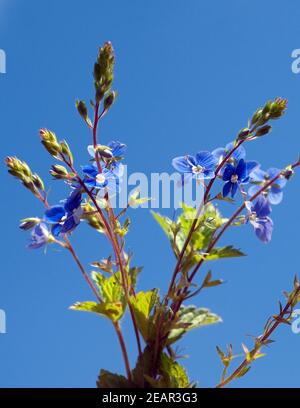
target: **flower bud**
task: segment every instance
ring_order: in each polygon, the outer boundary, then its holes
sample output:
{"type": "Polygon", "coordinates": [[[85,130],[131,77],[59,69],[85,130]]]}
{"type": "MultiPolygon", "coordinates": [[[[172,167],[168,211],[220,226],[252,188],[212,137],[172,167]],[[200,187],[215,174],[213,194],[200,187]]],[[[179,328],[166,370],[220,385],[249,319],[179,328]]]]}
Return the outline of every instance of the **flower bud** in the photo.
{"type": "Polygon", "coordinates": [[[40,129],[40,135],[42,143],[46,149],[50,154],[51,155],[56,158],[59,158],[61,151],[61,147],[57,140],[56,135],[52,132],[47,129],[40,129]]]}
{"type": "Polygon", "coordinates": [[[250,132],[250,129],[248,128],[245,128],[241,129],[237,137],[237,141],[246,140],[250,132]]]}
{"type": "Polygon", "coordinates": [[[96,62],[94,66],[94,77],[96,93],[96,98],[97,102],[100,102],[104,96],[109,90],[112,84],[113,78],[113,71],[115,58],[111,42],[107,42],[103,47],[100,47],[96,62]]]}
{"type": "Polygon", "coordinates": [[[46,190],[44,188],[44,184],[42,180],[39,176],[39,175],[35,173],[32,177],[33,181],[34,184],[36,188],[42,191],[46,190]]]}
{"type": "Polygon", "coordinates": [[[32,229],[35,225],[39,224],[42,220],[41,219],[32,217],[33,218],[28,218],[22,219],[20,223],[19,228],[27,231],[28,230],[32,229]]]}
{"type": "Polygon", "coordinates": [[[97,145],[96,150],[101,157],[109,159],[113,157],[113,155],[111,151],[111,148],[107,146],[103,145],[97,145]]]}
{"type": "Polygon", "coordinates": [[[66,141],[64,140],[60,142],[60,146],[62,154],[66,156],[69,160],[72,165],[73,163],[73,156],[71,151],[66,141]]]}
{"type": "Polygon", "coordinates": [[[20,160],[16,157],[6,157],[5,162],[8,168],[8,172],[15,177],[20,180],[22,184],[34,194],[39,197],[38,189],[44,191],[44,185],[42,180],[37,174],[33,174],[27,163],[20,160]]]}
{"type": "Polygon", "coordinates": [[[271,104],[270,109],[270,118],[272,119],[276,119],[280,117],[284,114],[287,107],[287,99],[280,98],[276,98],[274,102],[271,104]]]}
{"type": "Polygon", "coordinates": [[[115,100],[117,95],[115,91],[111,91],[107,96],[104,101],[104,110],[108,110],[111,107],[115,100]]]}
{"type": "Polygon", "coordinates": [[[69,178],[69,174],[67,170],[64,166],[60,165],[52,165],[51,167],[50,174],[56,179],[62,179],[69,178]]]}
{"type": "Polygon", "coordinates": [[[84,101],[80,100],[76,101],[76,107],[78,111],[78,112],[82,118],[86,121],[88,117],[88,113],[86,105],[84,101]]]}
{"type": "Polygon", "coordinates": [[[256,134],[255,132],[255,137],[260,137],[265,135],[271,132],[272,127],[270,125],[266,125],[264,126],[263,126],[257,129],[256,134]]]}
{"type": "Polygon", "coordinates": [[[283,177],[287,180],[288,180],[294,175],[294,171],[291,166],[288,166],[287,168],[283,170],[281,174],[282,174],[283,177]]]}

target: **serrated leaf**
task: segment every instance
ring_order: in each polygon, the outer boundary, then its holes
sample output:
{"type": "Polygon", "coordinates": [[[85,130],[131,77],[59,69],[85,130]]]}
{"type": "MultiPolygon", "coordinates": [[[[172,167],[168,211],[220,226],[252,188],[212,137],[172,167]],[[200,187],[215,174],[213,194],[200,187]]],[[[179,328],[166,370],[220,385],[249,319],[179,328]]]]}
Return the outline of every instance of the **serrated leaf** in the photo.
{"type": "Polygon", "coordinates": [[[189,388],[189,380],[185,368],[166,354],[162,353],[161,357],[160,366],[160,372],[164,380],[166,388],[189,388]]]}
{"type": "Polygon", "coordinates": [[[119,271],[111,276],[106,277],[100,273],[93,271],[91,276],[103,300],[103,304],[101,304],[102,310],[106,316],[110,317],[114,321],[119,320],[125,312],[126,306],[126,300],[123,288],[121,282],[121,275],[119,271]]]}
{"type": "MultiPolygon", "coordinates": [[[[132,372],[132,376],[134,383],[138,386],[142,388],[145,388],[145,381],[147,377],[151,379],[150,375],[152,370],[153,364],[153,350],[152,350],[147,346],[143,352],[138,358],[136,365],[132,372]]],[[[150,385],[153,385],[153,382],[150,381],[150,385]]],[[[155,381],[154,378],[153,381],[155,381]]]]}
{"type": "Polygon", "coordinates": [[[201,327],[217,323],[222,322],[222,320],[217,314],[211,313],[209,309],[202,308],[198,308],[194,306],[182,306],[178,313],[177,319],[174,320],[174,324],[168,336],[167,345],[171,344],[178,340],[187,332],[195,328],[201,327]]]}
{"type": "Polygon", "coordinates": [[[123,306],[121,302],[110,302],[98,304],[98,303],[91,301],[87,301],[83,302],[78,302],[71,306],[70,309],[73,310],[91,312],[104,316],[108,318],[113,321],[117,321],[118,320],[122,317],[124,310],[123,311],[123,306]]]}
{"type": "Polygon", "coordinates": [[[145,341],[147,342],[152,329],[150,319],[150,315],[153,308],[158,298],[158,292],[156,288],[152,290],[147,292],[139,291],[135,296],[131,296],[130,300],[134,313],[137,323],[139,329],[145,341]]]}
{"type": "Polygon", "coordinates": [[[131,267],[129,270],[129,274],[131,282],[132,287],[135,288],[136,286],[138,276],[141,272],[143,269],[143,267],[131,267]]]}
{"type": "Polygon", "coordinates": [[[96,384],[98,388],[132,388],[133,386],[124,376],[112,373],[106,370],[102,369],[101,370],[96,384]]]}
{"type": "Polygon", "coordinates": [[[227,245],[229,246],[224,246],[226,247],[212,249],[210,253],[204,258],[207,260],[214,260],[222,258],[234,257],[238,257],[245,256],[245,254],[243,252],[238,249],[235,248],[231,245],[227,245]]]}

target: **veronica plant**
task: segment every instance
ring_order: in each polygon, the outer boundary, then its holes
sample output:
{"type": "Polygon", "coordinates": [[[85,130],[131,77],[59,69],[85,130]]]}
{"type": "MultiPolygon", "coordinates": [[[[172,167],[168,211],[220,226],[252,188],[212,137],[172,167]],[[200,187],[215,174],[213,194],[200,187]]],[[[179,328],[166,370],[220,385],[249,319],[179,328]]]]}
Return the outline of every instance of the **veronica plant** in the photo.
{"type": "MultiPolygon", "coordinates": [[[[173,167],[184,176],[185,182],[195,182],[198,188],[204,189],[204,193],[196,209],[183,203],[181,212],[175,220],[153,212],[155,219],[168,237],[175,259],[174,269],[170,275],[169,288],[165,291],[157,288],[141,292],[137,288],[137,278],[142,268],[132,265],[132,256],[126,249],[126,236],[131,222],[126,218],[129,207],[141,204],[147,200],[135,193],[131,196],[128,206],[116,214],[111,202],[112,198],[119,193],[123,174],[123,162],[127,145],[118,141],[99,141],[97,133],[98,125],[114,104],[117,93],[112,89],[115,58],[112,46],[109,42],[100,48],[94,66],[94,95],[90,110],[82,99],[76,102],[77,110],[91,132],[91,141],[87,148],[87,162],[80,167],[75,162],[70,148],[66,140],[58,140],[54,132],[47,129],[41,129],[39,133],[42,144],[55,161],[50,170],[52,177],[65,183],[68,190],[65,199],[58,203],[51,204],[42,179],[26,163],[15,157],[7,157],[5,161],[9,172],[21,182],[44,205],[39,218],[33,217],[22,219],[20,229],[32,232],[28,248],[36,249],[51,245],[59,245],[71,254],[92,292],[94,299],[77,302],[71,306],[72,310],[91,312],[109,319],[117,335],[125,367],[125,375],[117,374],[101,369],[97,382],[98,387],[120,388],[124,387],[159,388],[163,387],[182,388],[191,387],[195,385],[188,377],[185,369],[178,361],[175,345],[190,330],[220,322],[221,318],[209,310],[191,305],[189,300],[203,291],[222,284],[222,280],[214,279],[209,269],[209,261],[224,258],[244,256],[241,250],[230,245],[219,246],[220,239],[228,229],[234,226],[245,227],[246,234],[252,226],[258,239],[265,244],[272,239],[273,222],[270,216],[272,205],[277,204],[282,200],[282,189],[294,174],[294,169],[300,165],[299,159],[282,169],[274,168],[264,171],[258,162],[246,160],[246,144],[271,133],[271,121],[281,118],[286,111],[287,101],[281,98],[269,101],[255,112],[249,122],[225,148],[218,148],[211,152],[201,150],[193,155],[187,154],[173,159],[173,167]],[[93,271],[86,270],[71,243],[71,235],[80,233],[80,225],[83,221],[109,241],[112,253],[100,261],[92,261],[93,271]],[[127,308],[132,321],[137,347],[137,358],[134,367],[130,363],[120,323],[127,308]],[[216,202],[236,202],[238,206],[229,218],[223,217],[216,202]],[[200,268],[208,268],[202,280],[197,279],[200,268]]],[[[268,320],[261,334],[255,338],[253,346],[250,350],[243,345],[244,360],[229,374],[234,356],[232,346],[228,346],[227,351],[216,348],[224,368],[218,388],[246,373],[254,361],[263,355],[261,349],[272,341],[270,336],[281,323],[289,323],[295,306],[300,299],[300,285],[295,277],[292,293],[286,293],[287,300],[285,306],[280,303],[280,311],[268,320]]]]}

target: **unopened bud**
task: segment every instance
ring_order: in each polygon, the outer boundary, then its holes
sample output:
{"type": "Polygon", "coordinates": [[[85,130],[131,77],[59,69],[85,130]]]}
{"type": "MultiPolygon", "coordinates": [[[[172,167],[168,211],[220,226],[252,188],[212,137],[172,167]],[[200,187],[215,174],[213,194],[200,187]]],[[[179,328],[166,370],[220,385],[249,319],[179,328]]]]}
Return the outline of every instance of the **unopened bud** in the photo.
{"type": "Polygon", "coordinates": [[[87,119],[88,115],[88,113],[86,105],[84,101],[80,100],[78,101],[76,101],[76,107],[81,117],[85,120],[87,119]]]}
{"type": "Polygon", "coordinates": [[[57,140],[56,135],[52,132],[46,129],[40,129],[40,135],[42,143],[46,149],[53,157],[58,158],[59,158],[59,154],[61,153],[61,147],[57,140]]]}
{"type": "Polygon", "coordinates": [[[115,100],[117,95],[115,91],[111,91],[107,96],[104,101],[104,110],[108,110],[111,107],[115,100]]]}
{"type": "Polygon", "coordinates": [[[265,126],[258,128],[255,134],[255,137],[260,137],[265,135],[271,132],[272,127],[269,125],[265,125],[265,126]]]}
{"type": "Polygon", "coordinates": [[[33,218],[28,218],[22,219],[20,223],[19,228],[25,230],[29,230],[33,228],[33,227],[41,222],[41,219],[32,217],[33,218]]]}
{"type": "Polygon", "coordinates": [[[113,157],[113,155],[111,151],[111,148],[107,146],[103,145],[97,145],[96,150],[101,157],[109,159],[113,157]]]}
{"type": "Polygon", "coordinates": [[[237,137],[237,141],[246,140],[249,135],[250,131],[250,129],[248,128],[244,128],[242,129],[241,129],[237,137]]]}

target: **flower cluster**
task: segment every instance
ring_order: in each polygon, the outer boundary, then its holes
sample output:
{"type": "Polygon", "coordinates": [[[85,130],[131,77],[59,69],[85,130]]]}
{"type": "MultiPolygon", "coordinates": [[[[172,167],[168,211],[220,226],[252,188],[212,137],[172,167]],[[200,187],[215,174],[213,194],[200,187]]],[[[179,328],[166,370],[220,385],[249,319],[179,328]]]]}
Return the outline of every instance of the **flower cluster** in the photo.
{"type": "Polygon", "coordinates": [[[283,194],[282,190],[287,181],[280,169],[272,168],[263,172],[259,163],[255,161],[246,161],[246,151],[243,145],[237,141],[232,141],[223,148],[217,148],[211,152],[205,151],[200,151],[194,156],[189,155],[177,157],[173,159],[172,164],[175,169],[186,176],[185,181],[193,178],[204,181],[210,179],[220,179],[223,183],[222,192],[216,196],[225,198],[230,195],[232,200],[239,191],[244,201],[246,196],[249,201],[245,201],[245,207],[249,213],[244,218],[245,223],[250,222],[253,226],[256,234],[259,239],[264,242],[268,242],[271,240],[273,228],[273,222],[269,216],[271,209],[270,204],[280,204],[283,194]],[[275,183],[268,184],[273,178],[277,178],[275,183]],[[248,191],[244,191],[248,184],[248,191]]]}
{"type": "MultiPolygon", "coordinates": [[[[70,195],[58,205],[47,208],[42,219],[34,218],[23,220],[20,225],[20,228],[26,230],[32,229],[31,236],[31,240],[28,247],[32,249],[40,248],[52,242],[61,235],[70,234],[80,224],[84,211],[83,195],[88,192],[93,195],[110,195],[118,192],[121,178],[123,173],[123,166],[121,162],[126,150],[126,145],[117,141],[112,141],[106,146],[102,146],[98,145],[95,150],[93,146],[88,146],[88,151],[92,158],[93,164],[82,166],[82,170],[84,175],[83,182],[88,190],[83,189],[75,176],[67,180],[67,184],[72,188],[70,195]],[[95,154],[99,154],[100,160],[100,168],[98,169],[95,158],[95,154]]],[[[43,129],[43,134],[54,134],[43,129]]],[[[62,178],[63,173],[60,169],[60,178],[62,178]]],[[[55,169],[56,175],[58,166],[55,169]]]]}

